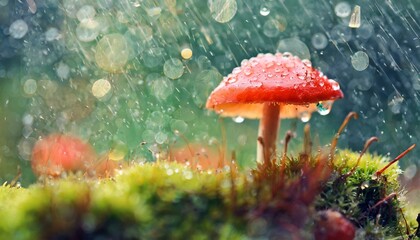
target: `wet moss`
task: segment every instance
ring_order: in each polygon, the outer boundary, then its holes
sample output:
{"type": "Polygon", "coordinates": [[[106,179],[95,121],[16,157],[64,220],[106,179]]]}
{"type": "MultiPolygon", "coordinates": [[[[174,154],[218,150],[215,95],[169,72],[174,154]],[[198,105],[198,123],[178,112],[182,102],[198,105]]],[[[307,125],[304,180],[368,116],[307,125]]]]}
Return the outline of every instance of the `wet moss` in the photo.
{"type": "Polygon", "coordinates": [[[400,236],[403,231],[401,209],[403,205],[398,197],[390,197],[386,203],[377,204],[392,193],[400,193],[397,177],[400,170],[396,165],[391,167],[379,178],[372,178],[373,174],[390,159],[375,155],[366,154],[353,174],[343,179],[343,174],[348,172],[354,165],[359,155],[346,149],[337,153],[333,166],[326,155],[321,154],[311,157],[303,155],[296,158],[284,158],[282,164],[274,162],[262,165],[251,171],[240,171],[233,165],[214,171],[195,171],[185,165],[167,162],[136,164],[119,171],[115,177],[104,179],[88,179],[72,176],[62,179],[35,184],[26,189],[11,187],[6,184],[0,187],[0,239],[186,239],[210,239],[283,238],[311,238],[314,214],[319,210],[333,209],[341,212],[359,228],[360,235],[369,236],[377,232],[376,236],[400,236]]]}

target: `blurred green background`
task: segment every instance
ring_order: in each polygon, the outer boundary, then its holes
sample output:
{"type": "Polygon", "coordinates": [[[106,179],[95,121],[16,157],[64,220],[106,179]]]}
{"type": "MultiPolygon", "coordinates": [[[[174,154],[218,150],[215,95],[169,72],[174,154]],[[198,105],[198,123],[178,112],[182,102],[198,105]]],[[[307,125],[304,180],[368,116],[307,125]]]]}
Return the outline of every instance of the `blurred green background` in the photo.
{"type": "MultiPolygon", "coordinates": [[[[355,111],[360,114],[360,120],[351,123],[340,139],[340,146],[357,150],[362,148],[365,140],[372,136],[378,136],[381,141],[370,149],[393,158],[410,145],[418,141],[420,117],[419,104],[420,79],[419,0],[332,1],[290,0],[255,1],[235,0],[125,0],[121,1],[105,0],[30,0],[22,1],[0,0],[0,182],[9,181],[15,177],[18,165],[22,167],[21,184],[27,185],[35,180],[30,168],[30,155],[33,144],[42,136],[57,132],[68,133],[78,136],[92,144],[99,154],[103,154],[112,149],[122,149],[125,160],[152,161],[171,148],[181,147],[189,142],[211,147],[223,146],[223,131],[226,131],[227,152],[235,151],[239,164],[244,167],[254,166],[255,142],[258,124],[257,120],[244,120],[240,118],[219,120],[216,114],[204,109],[206,99],[214,87],[243,60],[255,56],[259,53],[289,52],[311,60],[313,65],[340,83],[346,98],[335,103],[332,112],[326,116],[313,115],[310,122],[315,140],[322,145],[327,144],[348,112],[355,111]],[[361,26],[353,29],[349,27],[350,16],[356,4],[361,7],[361,26]]],[[[282,121],[280,139],[288,129],[295,129],[297,138],[292,141],[292,150],[299,151],[302,123],[297,119],[282,121]]],[[[416,173],[420,151],[417,149],[401,162],[408,179],[416,173]]]]}

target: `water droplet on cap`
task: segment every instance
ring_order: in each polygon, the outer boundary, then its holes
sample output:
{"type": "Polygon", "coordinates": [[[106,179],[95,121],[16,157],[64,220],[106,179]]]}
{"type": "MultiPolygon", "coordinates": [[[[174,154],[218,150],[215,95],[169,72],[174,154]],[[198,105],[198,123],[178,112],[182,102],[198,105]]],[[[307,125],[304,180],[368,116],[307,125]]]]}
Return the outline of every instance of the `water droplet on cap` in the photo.
{"type": "Polygon", "coordinates": [[[335,81],[330,79],[331,80],[328,80],[331,85],[333,90],[336,91],[340,89],[340,85],[335,81]]]}
{"type": "Polygon", "coordinates": [[[244,70],[244,74],[247,76],[251,75],[253,72],[251,68],[249,67],[245,67],[244,70]]]}
{"type": "Polygon", "coordinates": [[[289,52],[285,52],[281,55],[283,56],[281,57],[288,58],[292,57],[292,54],[289,52]]]}
{"type": "Polygon", "coordinates": [[[232,74],[239,74],[241,72],[241,68],[240,67],[236,67],[232,70],[232,74]]]}
{"type": "Polygon", "coordinates": [[[330,101],[326,101],[324,102],[318,102],[316,106],[317,108],[318,113],[321,115],[326,115],[330,113],[332,105],[332,102],[330,101]]]}

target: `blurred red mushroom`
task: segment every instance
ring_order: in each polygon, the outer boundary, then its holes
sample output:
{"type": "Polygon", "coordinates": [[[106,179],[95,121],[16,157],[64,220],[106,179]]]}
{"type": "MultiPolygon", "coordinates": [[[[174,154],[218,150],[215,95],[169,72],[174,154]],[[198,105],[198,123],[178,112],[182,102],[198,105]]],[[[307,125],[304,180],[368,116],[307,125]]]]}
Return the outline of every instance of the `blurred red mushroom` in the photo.
{"type": "Polygon", "coordinates": [[[338,239],[343,240],[352,240],[355,238],[356,230],[355,226],[340,213],[336,211],[330,210],[326,210],[318,213],[316,218],[314,230],[314,234],[315,240],[334,240],[338,239]]]}
{"type": "Polygon", "coordinates": [[[74,136],[58,134],[52,134],[37,141],[32,151],[31,163],[33,171],[37,176],[48,176],[57,177],[66,172],[86,171],[90,168],[97,157],[96,154],[91,145],[74,136]]]}
{"type": "Polygon", "coordinates": [[[328,114],[334,100],[342,98],[343,94],[337,82],[329,79],[319,71],[313,68],[308,60],[302,60],[288,53],[261,54],[248,60],[243,60],[241,66],[234,69],[209,96],[206,107],[215,111],[223,116],[253,118],[260,118],[259,137],[257,148],[257,162],[268,161],[276,154],[276,141],[280,118],[299,118],[309,120],[311,112],[316,110],[323,115],[328,114]]]}

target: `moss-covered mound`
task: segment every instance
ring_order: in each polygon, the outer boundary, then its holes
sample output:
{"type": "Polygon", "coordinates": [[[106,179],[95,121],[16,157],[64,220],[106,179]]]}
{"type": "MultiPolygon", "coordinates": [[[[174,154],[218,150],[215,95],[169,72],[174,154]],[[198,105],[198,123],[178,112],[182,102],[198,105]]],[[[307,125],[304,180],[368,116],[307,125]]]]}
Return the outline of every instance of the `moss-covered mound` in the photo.
{"type": "Polygon", "coordinates": [[[348,151],[340,151],[332,162],[325,154],[309,157],[303,154],[296,158],[283,158],[281,163],[266,163],[251,171],[238,171],[234,164],[221,170],[205,171],[195,171],[185,165],[166,162],[143,164],[136,164],[119,171],[115,178],[96,180],[73,177],[36,184],[26,189],[12,187],[5,184],[0,188],[0,239],[246,239],[250,238],[291,239],[311,239],[313,235],[314,221],[317,211],[331,209],[339,211],[358,228],[358,236],[379,239],[384,236],[406,237],[401,208],[403,207],[397,196],[400,195],[397,177],[400,169],[394,164],[380,176],[372,178],[375,172],[385,165],[390,159],[368,154],[364,155],[354,173],[346,175],[356,163],[359,154],[348,151]]]}

